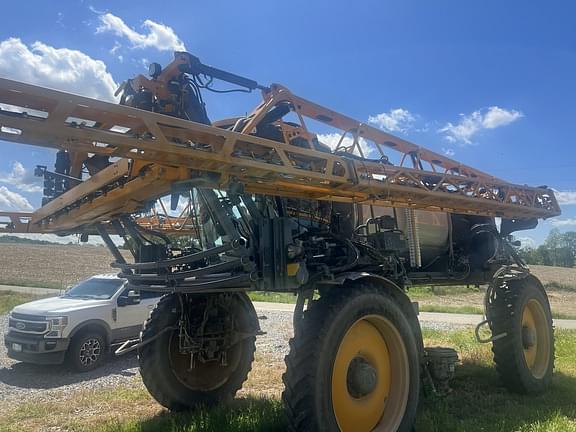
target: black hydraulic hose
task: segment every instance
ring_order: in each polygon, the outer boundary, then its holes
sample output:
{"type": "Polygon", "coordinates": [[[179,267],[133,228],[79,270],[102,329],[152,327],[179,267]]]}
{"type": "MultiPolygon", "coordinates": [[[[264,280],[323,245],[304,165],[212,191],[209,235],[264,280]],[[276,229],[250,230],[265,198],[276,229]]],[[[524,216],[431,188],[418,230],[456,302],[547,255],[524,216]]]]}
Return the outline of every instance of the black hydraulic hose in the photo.
{"type": "Polygon", "coordinates": [[[349,250],[353,252],[354,256],[353,260],[349,263],[339,267],[332,268],[330,272],[338,273],[349,270],[355,266],[359,260],[360,256],[360,253],[358,249],[349,239],[340,239],[335,236],[333,236],[337,239],[344,242],[348,246],[349,250]]]}
{"type": "Polygon", "coordinates": [[[210,292],[214,290],[223,291],[245,290],[249,288],[251,280],[249,275],[242,275],[227,277],[218,280],[195,283],[182,283],[175,289],[171,289],[171,291],[175,291],[183,293],[201,293],[210,292]]]}
{"type": "Polygon", "coordinates": [[[238,247],[239,242],[231,242],[201,252],[161,261],[155,261],[140,263],[128,263],[116,262],[112,264],[112,267],[120,268],[124,270],[128,269],[143,270],[148,270],[174,266],[177,265],[188,264],[202,260],[211,257],[211,256],[227,252],[238,247]]]}
{"type": "Polygon", "coordinates": [[[254,90],[262,87],[255,81],[247,78],[210,66],[202,64],[198,59],[198,63],[192,64],[191,63],[192,73],[201,74],[208,76],[240,86],[246,88],[250,90],[254,90]]]}
{"type": "Polygon", "coordinates": [[[233,270],[242,267],[242,262],[239,258],[234,260],[227,261],[212,265],[198,268],[193,270],[170,273],[162,274],[141,274],[129,276],[130,281],[138,281],[153,282],[170,281],[202,276],[212,273],[219,273],[233,270]]]}

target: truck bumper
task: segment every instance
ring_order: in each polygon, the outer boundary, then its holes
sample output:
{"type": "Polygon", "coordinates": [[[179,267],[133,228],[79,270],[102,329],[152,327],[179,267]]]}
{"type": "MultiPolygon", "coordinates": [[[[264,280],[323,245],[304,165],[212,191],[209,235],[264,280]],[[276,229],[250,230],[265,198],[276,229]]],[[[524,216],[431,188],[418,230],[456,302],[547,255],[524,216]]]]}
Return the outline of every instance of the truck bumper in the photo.
{"type": "Polygon", "coordinates": [[[4,341],[8,352],[8,356],[12,359],[29,363],[42,364],[59,364],[63,363],[70,341],[68,338],[60,339],[46,339],[42,336],[18,334],[11,332],[5,336],[4,341]]]}

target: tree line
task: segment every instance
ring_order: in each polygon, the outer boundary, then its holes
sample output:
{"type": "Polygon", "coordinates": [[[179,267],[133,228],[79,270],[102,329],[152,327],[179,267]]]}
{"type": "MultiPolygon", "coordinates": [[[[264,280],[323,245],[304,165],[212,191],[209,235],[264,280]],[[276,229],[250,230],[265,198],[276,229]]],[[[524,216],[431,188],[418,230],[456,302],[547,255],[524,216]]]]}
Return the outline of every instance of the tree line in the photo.
{"type": "Polygon", "coordinates": [[[553,228],[544,243],[536,248],[523,246],[519,250],[519,255],[529,264],[533,264],[566,267],[574,267],[576,263],[576,232],[570,231],[562,233],[556,228],[553,228]]]}

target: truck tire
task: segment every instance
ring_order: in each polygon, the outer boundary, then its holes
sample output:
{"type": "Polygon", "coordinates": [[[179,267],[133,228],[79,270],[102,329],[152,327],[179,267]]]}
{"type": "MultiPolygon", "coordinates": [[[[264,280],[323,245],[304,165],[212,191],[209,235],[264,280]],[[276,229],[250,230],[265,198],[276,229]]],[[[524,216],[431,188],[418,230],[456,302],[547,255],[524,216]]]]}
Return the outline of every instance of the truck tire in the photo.
{"type": "Polygon", "coordinates": [[[106,354],[107,350],[105,337],[100,333],[92,331],[84,331],[74,336],[71,342],[66,355],[68,364],[77,372],[87,372],[98,368],[102,363],[106,354]]]}
{"type": "Polygon", "coordinates": [[[505,333],[504,337],[494,340],[492,349],[497,370],[505,386],[512,392],[523,394],[539,394],[545,391],[551,382],[554,365],[554,338],[551,312],[549,302],[541,283],[532,275],[523,279],[509,281],[497,288],[495,298],[488,306],[493,335],[497,336],[505,333]]]}
{"type": "Polygon", "coordinates": [[[409,322],[394,299],[377,287],[369,285],[353,285],[334,289],[310,305],[306,311],[299,332],[290,342],[290,354],[285,358],[287,369],[283,377],[285,388],[282,397],[287,412],[289,431],[340,431],[344,432],[395,431],[407,432],[412,431],[418,406],[420,387],[420,368],[417,344],[409,322]]]}
{"type": "MultiPolygon", "coordinates": [[[[252,304],[244,293],[236,293],[234,297],[235,317],[235,328],[242,332],[251,332],[253,336],[245,337],[227,351],[227,364],[223,366],[215,362],[197,362],[194,368],[190,369],[190,354],[181,354],[178,349],[178,329],[166,331],[153,341],[141,347],[138,351],[140,371],[144,384],[152,396],[163,406],[172,411],[183,411],[202,406],[211,406],[232,399],[247,378],[254,358],[255,346],[255,331],[258,327],[258,319],[252,304]]],[[[178,324],[181,306],[177,294],[163,296],[144,325],[140,340],[144,342],[168,327],[174,327],[178,324]]]]}

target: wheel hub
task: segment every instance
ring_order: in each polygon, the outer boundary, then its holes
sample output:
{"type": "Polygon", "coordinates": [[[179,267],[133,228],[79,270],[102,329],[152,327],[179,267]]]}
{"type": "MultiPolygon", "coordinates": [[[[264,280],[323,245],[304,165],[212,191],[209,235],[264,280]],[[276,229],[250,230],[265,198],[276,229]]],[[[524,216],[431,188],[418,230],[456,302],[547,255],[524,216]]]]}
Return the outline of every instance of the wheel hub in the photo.
{"type": "Polygon", "coordinates": [[[353,398],[359,399],[372,393],[377,385],[378,379],[376,370],[365,358],[358,356],[353,358],[348,368],[347,377],[347,385],[348,391],[353,398]]]}
{"type": "Polygon", "coordinates": [[[97,361],[97,360],[100,355],[101,351],[100,342],[95,339],[89,339],[81,346],[80,355],[80,360],[83,365],[89,365],[97,361]]]}
{"type": "Polygon", "coordinates": [[[526,365],[534,377],[538,379],[542,378],[547,372],[550,361],[550,345],[549,326],[547,318],[542,305],[537,299],[531,299],[525,304],[522,316],[522,322],[521,337],[526,365]]]}
{"type": "Polygon", "coordinates": [[[522,341],[524,349],[529,349],[535,346],[536,344],[537,337],[535,329],[531,328],[525,325],[522,329],[522,341]]]}
{"type": "Polygon", "coordinates": [[[365,432],[397,430],[403,417],[408,397],[409,382],[408,373],[408,363],[404,342],[392,323],[380,315],[366,315],[351,325],[341,340],[333,365],[331,393],[333,410],[339,429],[343,432],[365,432]]]}

